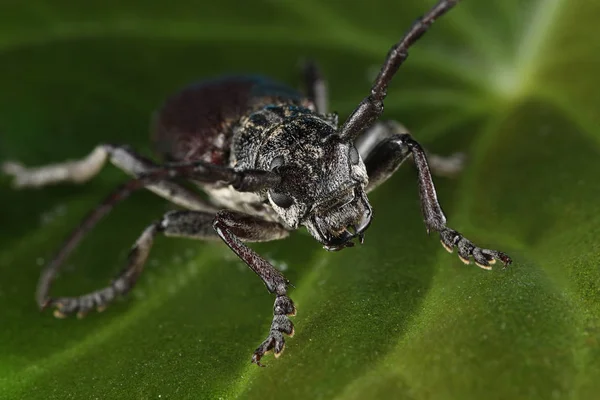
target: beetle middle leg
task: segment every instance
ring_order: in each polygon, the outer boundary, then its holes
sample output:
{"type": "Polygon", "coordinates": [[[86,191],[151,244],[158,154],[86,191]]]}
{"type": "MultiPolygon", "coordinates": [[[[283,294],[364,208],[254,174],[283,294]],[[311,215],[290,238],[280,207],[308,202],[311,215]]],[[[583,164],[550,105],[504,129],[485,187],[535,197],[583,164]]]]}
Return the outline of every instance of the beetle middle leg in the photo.
{"type": "Polygon", "coordinates": [[[447,251],[452,252],[455,246],[457,248],[459,257],[465,264],[469,264],[472,256],[477,265],[485,269],[491,269],[491,265],[495,263],[496,259],[507,265],[513,262],[507,255],[501,252],[478,247],[458,232],[446,226],[446,218],[438,201],[436,191],[432,179],[426,155],[420,145],[408,133],[403,134],[394,134],[378,144],[366,157],[365,163],[369,177],[368,191],[372,190],[391,176],[408,157],[412,155],[418,174],[419,189],[422,211],[427,231],[433,230],[439,232],[442,245],[447,251]]]}
{"type": "Polygon", "coordinates": [[[182,236],[200,239],[217,239],[211,226],[215,214],[195,211],[171,211],[164,215],[162,219],[149,225],[141,234],[129,252],[127,265],[115,279],[108,286],[85,295],[74,297],[60,297],[56,298],[46,297],[49,290],[54,270],[48,267],[40,280],[38,291],[38,302],[44,307],[57,307],[54,313],[56,317],[62,318],[74,313],[81,317],[85,315],[94,308],[101,311],[118,296],[128,293],[134,286],[142,272],[156,235],[161,233],[167,236],[182,236]]]}

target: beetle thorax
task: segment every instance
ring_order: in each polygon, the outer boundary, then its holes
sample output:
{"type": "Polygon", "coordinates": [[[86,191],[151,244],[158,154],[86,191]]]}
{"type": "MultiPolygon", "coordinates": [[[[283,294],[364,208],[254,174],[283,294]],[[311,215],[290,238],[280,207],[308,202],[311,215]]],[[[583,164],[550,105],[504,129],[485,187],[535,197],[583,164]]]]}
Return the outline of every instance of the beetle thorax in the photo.
{"type": "Polygon", "coordinates": [[[312,113],[304,113],[287,119],[265,131],[260,146],[256,146],[252,162],[252,168],[276,171],[282,178],[280,185],[266,192],[265,196],[284,224],[293,229],[304,224],[314,237],[330,249],[339,249],[351,244],[350,239],[361,234],[369,224],[371,217],[371,209],[364,191],[368,180],[365,166],[352,142],[342,141],[337,134],[335,121],[312,113]]]}

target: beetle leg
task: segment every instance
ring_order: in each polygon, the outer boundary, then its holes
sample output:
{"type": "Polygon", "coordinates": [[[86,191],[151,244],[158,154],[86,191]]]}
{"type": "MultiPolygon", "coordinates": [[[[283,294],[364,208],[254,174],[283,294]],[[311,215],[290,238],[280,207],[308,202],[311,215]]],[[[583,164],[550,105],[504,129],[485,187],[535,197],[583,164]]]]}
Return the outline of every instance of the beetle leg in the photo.
{"type": "MultiPolygon", "coordinates": [[[[367,159],[374,148],[380,143],[395,134],[409,133],[403,125],[396,121],[392,120],[378,122],[366,132],[357,138],[354,144],[363,160],[367,159]]],[[[465,156],[462,152],[454,153],[449,156],[443,156],[427,152],[429,167],[434,175],[441,176],[451,177],[455,176],[461,172],[465,164],[465,156]]],[[[371,191],[376,186],[371,183],[369,187],[371,191]]]]}
{"type": "Polygon", "coordinates": [[[283,236],[272,237],[276,235],[288,234],[279,224],[262,220],[236,212],[228,211],[220,211],[214,220],[213,227],[221,238],[263,281],[269,292],[276,295],[273,312],[274,315],[268,336],[255,351],[251,362],[263,367],[260,360],[268,352],[272,350],[277,358],[285,348],[284,333],[291,336],[294,332],[294,327],[287,315],[295,315],[296,309],[293,302],[287,295],[287,288],[289,281],[275,268],[251,249],[243,244],[241,240],[268,240],[277,239],[283,236]]]}
{"type": "Polygon", "coordinates": [[[279,176],[273,172],[258,170],[250,170],[236,171],[230,168],[216,166],[200,162],[186,164],[158,167],[143,175],[138,178],[130,180],[116,189],[97,207],[89,213],[65,241],[59,250],[45,268],[40,279],[36,298],[39,306],[43,308],[47,306],[47,296],[51,282],[58,272],[64,261],[75,248],[87,232],[91,230],[101,218],[110,212],[118,202],[122,201],[136,190],[164,180],[180,177],[191,178],[206,182],[224,182],[230,184],[237,190],[255,192],[270,187],[280,180],[279,176]]]}
{"type": "Polygon", "coordinates": [[[145,262],[148,256],[156,234],[161,233],[168,235],[176,231],[181,234],[171,236],[187,236],[199,238],[216,238],[210,227],[214,214],[187,210],[182,213],[189,213],[189,217],[185,219],[180,217],[181,212],[168,212],[161,220],[152,224],[145,229],[129,252],[127,267],[106,287],[88,294],[76,297],[64,297],[52,298],[48,296],[52,282],[62,261],[66,255],[62,256],[65,248],[69,250],[75,245],[69,246],[69,241],[61,250],[58,255],[46,268],[43,272],[38,283],[37,294],[38,303],[41,308],[56,307],[54,315],[58,317],[63,317],[75,313],[81,317],[94,308],[101,311],[118,296],[126,294],[132,289],[143,270],[145,262]]]}
{"type": "Polygon", "coordinates": [[[327,113],[328,103],[328,92],[326,82],[317,64],[314,61],[310,60],[303,64],[303,73],[304,77],[306,94],[309,100],[310,100],[315,104],[317,113],[325,115],[327,113]]]}
{"type": "Polygon", "coordinates": [[[371,190],[391,176],[395,172],[405,159],[412,155],[418,172],[419,191],[423,216],[427,231],[433,230],[439,232],[442,244],[447,251],[452,252],[455,246],[458,250],[459,258],[466,264],[470,263],[471,256],[477,265],[485,269],[491,269],[491,265],[497,259],[507,266],[513,261],[505,254],[498,251],[479,248],[456,231],[446,226],[446,218],[437,199],[436,191],[432,179],[426,155],[420,145],[408,134],[395,134],[386,139],[374,148],[368,155],[365,163],[369,177],[369,185],[366,190],[371,190]]]}
{"type": "MultiPolygon", "coordinates": [[[[0,169],[5,173],[14,177],[13,185],[18,188],[35,188],[65,182],[84,183],[98,174],[107,160],[131,176],[139,176],[159,167],[156,163],[143,157],[126,146],[118,146],[106,144],[100,144],[88,156],[82,159],[69,161],[37,167],[26,167],[16,162],[6,162],[2,164],[0,169]]],[[[204,200],[196,193],[174,182],[162,181],[148,185],[148,189],[160,196],[184,208],[195,210],[213,212],[217,211],[211,204],[204,200]]]]}
{"type": "Polygon", "coordinates": [[[447,12],[458,3],[459,0],[440,0],[423,16],[415,21],[411,27],[405,34],[398,43],[394,44],[389,51],[385,60],[371,88],[369,96],[365,97],[348,118],[345,122],[340,131],[340,137],[353,139],[372,126],[382,113],[384,106],[383,102],[387,94],[387,90],[390,83],[399,68],[408,57],[408,51],[430,27],[435,20],[447,12]]]}
{"type": "MultiPolygon", "coordinates": [[[[139,237],[129,253],[127,266],[108,286],[88,294],[76,297],[61,297],[51,298],[46,296],[50,288],[53,276],[46,271],[42,274],[38,287],[38,294],[44,307],[56,307],[54,315],[60,318],[76,313],[79,317],[83,317],[94,308],[101,311],[116,298],[129,292],[134,286],[142,272],[152,246],[155,237],[159,232],[166,236],[199,239],[219,239],[213,227],[219,220],[219,215],[228,215],[224,212],[220,212],[217,216],[209,213],[194,211],[173,211],[168,213],[159,221],[148,226],[139,237]]],[[[253,224],[250,229],[234,229],[239,235],[239,240],[252,241],[264,241],[284,238],[289,232],[277,223],[264,221],[256,218],[232,212],[231,215],[237,216],[242,221],[253,224]]],[[[287,305],[293,307],[293,303],[285,295],[285,290],[280,297],[281,290],[279,286],[287,284],[287,280],[276,270],[256,270],[255,263],[249,266],[261,277],[269,289],[277,286],[278,299],[276,303],[276,313],[287,305]]],[[[291,333],[292,325],[279,317],[277,326],[284,332],[291,333]]],[[[278,353],[282,350],[283,342],[281,342],[280,349],[278,353]]]]}

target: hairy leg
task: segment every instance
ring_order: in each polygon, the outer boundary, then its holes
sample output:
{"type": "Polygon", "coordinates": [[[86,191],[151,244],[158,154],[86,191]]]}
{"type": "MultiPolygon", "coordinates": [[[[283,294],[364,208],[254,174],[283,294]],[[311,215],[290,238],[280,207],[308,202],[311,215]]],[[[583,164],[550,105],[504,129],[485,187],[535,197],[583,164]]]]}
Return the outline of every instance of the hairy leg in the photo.
{"type": "Polygon", "coordinates": [[[61,297],[53,298],[47,296],[56,270],[47,267],[41,276],[38,285],[38,301],[42,307],[56,307],[54,315],[58,317],[65,317],[70,314],[76,313],[80,318],[88,313],[91,309],[96,308],[101,311],[118,296],[128,293],[134,286],[142,272],[156,235],[161,233],[167,236],[185,236],[200,239],[217,239],[211,227],[214,214],[194,211],[176,211],[165,214],[161,220],[153,223],[144,230],[130,250],[126,267],[121,272],[108,286],[88,294],[75,297],[61,297]]]}

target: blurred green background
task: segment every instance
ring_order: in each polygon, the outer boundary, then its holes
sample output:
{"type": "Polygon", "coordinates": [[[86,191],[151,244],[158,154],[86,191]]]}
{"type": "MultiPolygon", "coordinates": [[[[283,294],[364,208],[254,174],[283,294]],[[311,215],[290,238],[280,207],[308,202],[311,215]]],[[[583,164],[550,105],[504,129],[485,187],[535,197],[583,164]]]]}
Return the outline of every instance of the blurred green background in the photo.
{"type": "MultiPolygon", "coordinates": [[[[444,251],[434,234],[428,238],[421,220],[414,170],[408,166],[370,196],[376,213],[364,246],[329,254],[307,235],[297,233],[285,241],[253,246],[282,269],[295,286],[290,295],[297,303],[296,331],[281,359],[265,358],[268,368],[259,369],[248,361],[269,328],[273,300],[258,279],[222,244],[158,238],[141,282],[127,299],[84,319],[57,320],[38,311],[32,298],[40,268],[81,217],[126,176],[110,166],[88,185],[13,191],[6,176],[0,182],[0,399],[214,398],[287,399],[596,399],[600,390],[600,179],[600,2],[593,0],[466,0],[438,22],[416,47],[390,89],[384,117],[401,120],[426,147],[443,155],[465,150],[470,162],[457,179],[435,179],[450,225],[483,246],[502,249],[516,260],[509,269],[488,271],[466,265],[444,251]]],[[[331,107],[345,117],[365,94],[387,51],[414,19],[433,4],[432,0],[309,1],[141,1],[5,0],[0,3],[0,160],[16,159],[34,165],[84,156],[100,141],[130,144],[150,156],[147,129],[151,112],[167,96],[189,82],[226,73],[249,72],[267,74],[297,87],[299,82],[298,63],[304,56],[318,60],[329,80],[331,107]]],[[[120,206],[80,245],[55,287],[54,293],[75,295],[102,286],[122,267],[129,247],[144,227],[170,207],[163,201],[141,191],[120,206]]]]}

